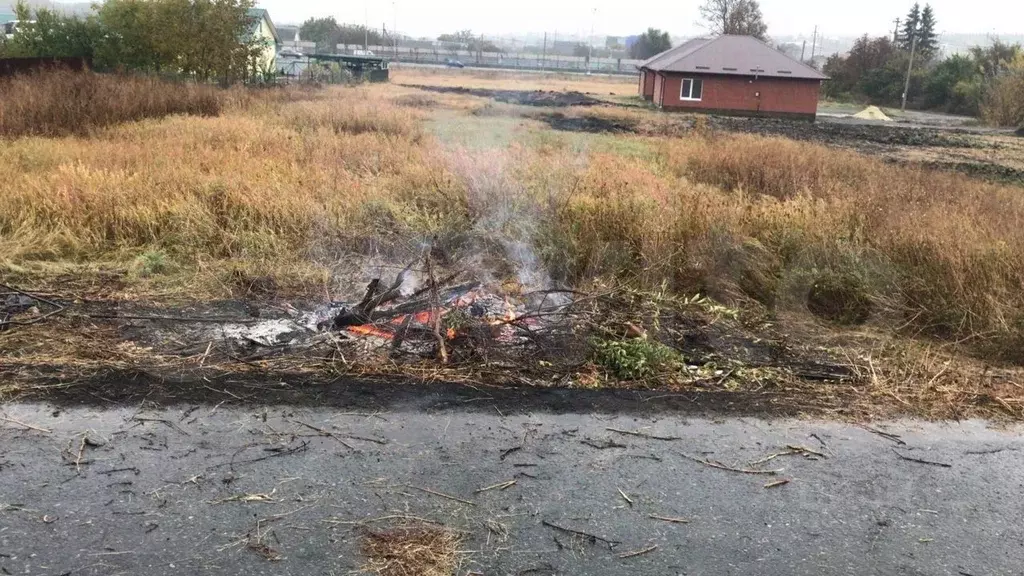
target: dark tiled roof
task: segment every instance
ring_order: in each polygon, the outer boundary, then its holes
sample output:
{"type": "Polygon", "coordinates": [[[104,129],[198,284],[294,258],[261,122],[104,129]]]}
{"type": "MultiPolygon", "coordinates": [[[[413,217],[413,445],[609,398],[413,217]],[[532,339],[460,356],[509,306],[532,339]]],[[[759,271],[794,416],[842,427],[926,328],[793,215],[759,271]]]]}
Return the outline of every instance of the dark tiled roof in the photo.
{"type": "Polygon", "coordinates": [[[637,68],[646,68],[653,69],[652,67],[663,61],[667,62],[671,59],[680,58],[712,40],[704,38],[694,38],[666,51],[652,57],[640,64],[637,68]]]}
{"type": "Polygon", "coordinates": [[[639,67],[661,72],[695,73],[776,77],[823,80],[828,78],[822,73],[772,48],[763,42],[751,36],[724,35],[710,40],[690,41],[654,57],[643,63],[639,67]]]}

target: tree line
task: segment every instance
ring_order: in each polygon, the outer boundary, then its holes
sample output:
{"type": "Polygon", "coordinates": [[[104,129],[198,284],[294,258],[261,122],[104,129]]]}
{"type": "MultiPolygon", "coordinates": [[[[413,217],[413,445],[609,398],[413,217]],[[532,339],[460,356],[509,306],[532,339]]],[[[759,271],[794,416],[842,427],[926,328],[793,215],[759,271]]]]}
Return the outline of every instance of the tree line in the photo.
{"type": "Polygon", "coordinates": [[[22,1],[15,6],[15,14],[19,24],[11,40],[0,36],[0,57],[80,57],[90,60],[94,69],[104,71],[126,71],[164,74],[225,83],[272,75],[275,71],[260,69],[260,55],[266,47],[265,41],[250,33],[254,21],[249,12],[255,0],[107,0],[101,4],[94,4],[89,14],[83,17],[71,16],[45,8],[32,10],[22,1]]]}
{"type": "MultiPolygon", "coordinates": [[[[768,43],[767,27],[759,3],[755,0],[706,0],[699,8],[702,25],[714,35],[746,35],[753,36],[768,43]]],[[[645,60],[672,48],[669,34],[656,28],[650,28],[629,47],[629,56],[634,59],[645,60]]]]}
{"type": "Polygon", "coordinates": [[[965,54],[941,55],[935,14],[931,6],[915,4],[893,36],[871,37],[866,35],[857,40],[848,54],[829,56],[822,70],[831,78],[824,86],[824,95],[835,99],[863,101],[880,105],[898,105],[901,101],[912,54],[913,60],[908,101],[914,107],[982,117],[988,122],[999,125],[1019,125],[1024,123],[1024,51],[1019,44],[1007,44],[996,40],[988,47],[975,46],[965,54]]]}

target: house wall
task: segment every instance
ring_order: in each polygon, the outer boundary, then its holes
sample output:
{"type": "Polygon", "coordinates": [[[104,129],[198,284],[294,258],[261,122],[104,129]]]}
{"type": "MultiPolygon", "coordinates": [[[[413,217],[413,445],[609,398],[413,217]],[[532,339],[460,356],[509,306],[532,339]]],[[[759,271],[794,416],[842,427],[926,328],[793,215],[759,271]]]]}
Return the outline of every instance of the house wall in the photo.
{"type": "Polygon", "coordinates": [[[270,25],[265,17],[260,20],[260,27],[257,33],[257,37],[263,41],[265,46],[259,59],[258,64],[261,70],[276,70],[276,58],[277,48],[270,25]]]}
{"type": "Polygon", "coordinates": [[[779,78],[759,78],[738,76],[669,74],[658,86],[655,101],[666,109],[690,109],[710,111],[792,116],[805,116],[813,119],[816,114],[821,81],[815,80],[779,78]],[[681,81],[685,78],[699,78],[703,80],[702,100],[698,101],[680,100],[681,81]]]}
{"type": "Polygon", "coordinates": [[[656,74],[654,72],[646,70],[640,70],[639,87],[639,93],[645,100],[653,100],[655,79],[656,74]]]}

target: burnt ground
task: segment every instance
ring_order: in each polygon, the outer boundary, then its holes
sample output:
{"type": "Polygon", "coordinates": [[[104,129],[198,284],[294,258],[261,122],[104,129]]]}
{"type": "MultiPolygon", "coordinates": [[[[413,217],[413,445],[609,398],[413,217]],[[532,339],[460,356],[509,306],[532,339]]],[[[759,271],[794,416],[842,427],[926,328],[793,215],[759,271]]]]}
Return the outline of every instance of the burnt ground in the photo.
{"type": "Polygon", "coordinates": [[[466,95],[492,99],[496,101],[511,104],[528,106],[543,107],[593,106],[608,104],[606,102],[580,92],[570,91],[558,91],[498,90],[457,87],[449,87],[409,84],[403,84],[403,86],[436,93],[466,95]]]}
{"type": "Polygon", "coordinates": [[[957,127],[935,127],[894,123],[874,123],[841,119],[820,118],[815,123],[783,119],[716,116],[697,116],[680,113],[672,114],[672,121],[661,127],[665,134],[650,134],[649,128],[627,118],[605,116],[595,112],[579,112],[594,106],[625,106],[577,92],[499,90],[418,85],[406,86],[430,92],[470,95],[515,105],[546,108],[558,108],[566,110],[528,114],[556,130],[595,133],[660,135],[676,136],[694,128],[701,117],[705,128],[726,132],[782,137],[849,149],[898,162],[951,171],[1002,183],[1024,184],[1024,169],[1020,157],[1009,163],[985,151],[1009,150],[1004,156],[1016,157],[1016,147],[986,137],[996,133],[957,127]],[[906,152],[915,150],[934,150],[939,159],[921,160],[906,152]],[[969,158],[962,158],[957,150],[976,150],[980,152],[969,158]]]}
{"type": "Polygon", "coordinates": [[[0,573],[53,576],[222,574],[329,575],[354,573],[364,567],[363,539],[398,526],[445,528],[462,537],[456,575],[777,575],[901,574],[937,576],[1016,575],[1024,563],[1020,467],[1024,464],[1024,444],[1017,430],[993,430],[976,421],[945,425],[902,421],[864,427],[815,421],[696,417],[687,413],[636,412],[611,414],[553,410],[541,404],[505,405],[488,390],[469,391],[465,396],[425,395],[402,402],[376,402],[372,391],[362,401],[324,406],[299,406],[265,400],[258,389],[250,402],[222,394],[205,402],[104,402],[101,408],[21,403],[4,405],[0,418],[0,573]]]}
{"type": "Polygon", "coordinates": [[[402,344],[329,328],[305,329],[298,310],[322,310],[322,302],[234,300],[168,306],[130,302],[52,300],[67,307],[62,313],[29,326],[12,326],[0,336],[0,350],[7,358],[0,365],[0,399],[75,403],[156,401],[163,402],[200,402],[225,395],[249,398],[255,388],[263,401],[321,405],[352,403],[371,391],[377,401],[438,393],[456,397],[475,386],[487,387],[502,405],[564,406],[566,410],[627,411],[638,402],[671,409],[695,402],[710,409],[743,414],[852,414],[852,403],[843,399],[857,395],[862,383],[846,359],[821,346],[823,342],[712,314],[699,307],[675,309],[663,304],[656,318],[630,306],[648,306],[606,296],[610,304],[571,310],[544,331],[520,331],[525,337],[500,342],[491,330],[483,334],[466,327],[445,343],[449,364],[440,364],[432,333],[410,334],[402,344]],[[612,370],[595,365],[590,333],[595,329],[613,335],[631,322],[665,327],[664,333],[650,333],[684,362],[636,379],[619,380],[612,370]],[[265,386],[263,381],[290,382],[287,386],[265,386]],[[340,390],[329,385],[341,379],[348,384],[340,390]]]}

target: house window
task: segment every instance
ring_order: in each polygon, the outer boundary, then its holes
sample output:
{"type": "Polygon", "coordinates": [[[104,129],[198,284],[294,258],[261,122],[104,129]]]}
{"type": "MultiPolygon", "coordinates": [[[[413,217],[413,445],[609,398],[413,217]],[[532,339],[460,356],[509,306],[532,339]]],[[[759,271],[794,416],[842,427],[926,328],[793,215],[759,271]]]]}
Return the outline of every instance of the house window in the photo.
{"type": "Polygon", "coordinates": [[[700,101],[702,97],[702,93],[703,83],[702,79],[698,79],[684,78],[682,81],[680,98],[681,100],[700,101]]]}

